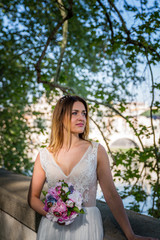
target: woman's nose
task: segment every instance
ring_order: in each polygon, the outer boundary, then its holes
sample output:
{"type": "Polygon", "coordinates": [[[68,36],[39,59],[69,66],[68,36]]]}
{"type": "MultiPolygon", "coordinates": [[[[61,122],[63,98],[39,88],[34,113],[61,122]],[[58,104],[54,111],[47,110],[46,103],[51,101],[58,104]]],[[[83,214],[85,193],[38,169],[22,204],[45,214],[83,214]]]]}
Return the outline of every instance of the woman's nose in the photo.
{"type": "Polygon", "coordinates": [[[83,121],[85,118],[84,114],[79,114],[78,119],[83,121]]]}

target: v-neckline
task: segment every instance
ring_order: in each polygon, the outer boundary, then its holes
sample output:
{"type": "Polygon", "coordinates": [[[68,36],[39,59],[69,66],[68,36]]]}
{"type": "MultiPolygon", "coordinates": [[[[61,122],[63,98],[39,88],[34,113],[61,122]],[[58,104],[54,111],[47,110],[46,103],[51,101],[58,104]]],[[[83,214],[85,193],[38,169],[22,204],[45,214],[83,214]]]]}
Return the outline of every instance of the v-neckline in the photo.
{"type": "Polygon", "coordinates": [[[55,160],[51,152],[46,148],[45,148],[51,157],[56,166],[59,168],[63,175],[67,178],[69,178],[72,173],[74,170],[80,163],[84,158],[88,152],[90,148],[92,145],[91,143],[90,145],[82,156],[81,158],[77,163],[72,169],[68,175],[66,175],[62,169],[55,160]]]}

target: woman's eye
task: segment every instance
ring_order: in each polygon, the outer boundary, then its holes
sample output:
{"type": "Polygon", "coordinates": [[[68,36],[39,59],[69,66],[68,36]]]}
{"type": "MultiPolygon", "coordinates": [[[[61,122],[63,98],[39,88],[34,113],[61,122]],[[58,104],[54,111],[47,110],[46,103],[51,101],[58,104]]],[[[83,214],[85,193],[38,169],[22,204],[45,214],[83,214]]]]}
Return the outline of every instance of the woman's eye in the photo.
{"type": "MultiPolygon", "coordinates": [[[[86,112],[83,112],[81,113],[83,117],[84,115],[86,118],[86,112]]],[[[75,112],[72,112],[72,115],[77,115],[79,113],[75,112]]]]}
{"type": "Polygon", "coordinates": [[[77,112],[72,112],[72,115],[77,115],[77,112]]]}

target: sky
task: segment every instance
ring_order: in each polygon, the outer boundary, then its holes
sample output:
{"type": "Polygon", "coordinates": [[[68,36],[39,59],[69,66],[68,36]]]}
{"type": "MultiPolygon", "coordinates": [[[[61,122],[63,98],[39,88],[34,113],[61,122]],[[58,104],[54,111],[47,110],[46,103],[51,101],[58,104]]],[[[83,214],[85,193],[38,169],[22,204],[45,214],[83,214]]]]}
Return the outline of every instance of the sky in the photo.
{"type": "MultiPolygon", "coordinates": [[[[150,93],[151,87],[151,79],[149,71],[147,69],[146,76],[146,81],[141,84],[140,86],[132,90],[138,95],[134,98],[139,102],[143,102],[148,104],[149,106],[152,100],[152,94],[150,93]]],[[[160,83],[160,64],[156,65],[158,66],[154,66],[152,67],[153,71],[154,80],[156,83],[160,83]]],[[[160,91],[156,90],[155,91],[155,101],[160,101],[160,91]]]]}

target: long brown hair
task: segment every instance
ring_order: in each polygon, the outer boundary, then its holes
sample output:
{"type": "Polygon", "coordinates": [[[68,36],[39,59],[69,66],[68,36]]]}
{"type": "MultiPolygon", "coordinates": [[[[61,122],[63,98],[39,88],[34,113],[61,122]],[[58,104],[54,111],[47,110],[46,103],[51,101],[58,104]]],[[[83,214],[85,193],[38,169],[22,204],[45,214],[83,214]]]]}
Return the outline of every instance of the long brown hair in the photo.
{"type": "Polygon", "coordinates": [[[58,153],[60,149],[63,145],[64,138],[64,134],[63,127],[64,129],[63,122],[65,116],[66,118],[68,138],[67,136],[68,149],[70,147],[71,141],[71,136],[70,125],[72,113],[73,104],[78,101],[82,103],[83,103],[84,106],[86,111],[86,125],[83,133],[80,133],[79,136],[80,139],[87,140],[89,132],[89,123],[88,110],[88,106],[85,100],[82,98],[78,96],[74,96],[66,95],[59,99],[54,109],[52,119],[51,134],[49,146],[49,150],[53,152],[54,155],[58,153]]]}

